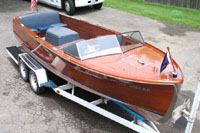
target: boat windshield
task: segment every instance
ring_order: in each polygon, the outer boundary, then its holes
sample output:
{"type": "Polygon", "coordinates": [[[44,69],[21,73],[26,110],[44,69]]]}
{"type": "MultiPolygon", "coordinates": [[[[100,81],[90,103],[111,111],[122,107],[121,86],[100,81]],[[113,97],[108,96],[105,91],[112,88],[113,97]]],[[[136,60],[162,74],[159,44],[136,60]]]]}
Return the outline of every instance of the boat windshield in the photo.
{"type": "Polygon", "coordinates": [[[116,35],[107,35],[109,36],[104,36],[95,38],[93,39],[81,41],[77,43],[76,43],[79,55],[81,60],[83,60],[96,57],[108,55],[114,54],[118,54],[122,53],[122,48],[121,50],[120,45],[117,39],[116,35]]]}
{"type": "Polygon", "coordinates": [[[95,38],[87,40],[83,40],[69,44],[65,45],[63,49],[65,53],[69,54],[72,56],[81,60],[84,60],[97,57],[110,55],[115,54],[121,54],[135,48],[140,47],[144,45],[144,42],[139,32],[127,32],[125,33],[120,34],[116,35],[110,35],[102,36],[95,38]]]}
{"type": "Polygon", "coordinates": [[[116,35],[121,47],[122,51],[125,52],[126,52],[133,49],[140,47],[145,45],[145,43],[141,34],[139,31],[129,31],[131,32],[127,32],[117,35],[116,35]]]}

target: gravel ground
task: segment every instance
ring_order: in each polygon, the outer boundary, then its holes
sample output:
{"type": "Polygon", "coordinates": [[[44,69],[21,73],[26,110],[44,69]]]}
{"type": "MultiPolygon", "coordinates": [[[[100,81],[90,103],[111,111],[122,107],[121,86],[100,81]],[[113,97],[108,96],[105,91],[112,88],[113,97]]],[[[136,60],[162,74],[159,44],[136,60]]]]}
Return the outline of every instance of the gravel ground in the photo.
{"type": "MultiPolygon", "coordinates": [[[[0,85],[0,133],[33,133],[31,132],[43,133],[47,132],[52,133],[56,132],[61,133],[67,132],[80,133],[103,133],[112,132],[117,133],[128,132],[132,132],[131,130],[97,114],[77,104],[57,95],[51,91],[49,91],[42,96],[35,95],[31,90],[28,83],[25,83],[20,77],[17,66],[11,60],[5,50],[7,46],[19,45],[12,31],[12,17],[30,12],[30,3],[22,0],[1,0],[0,3],[0,58],[0,85]]],[[[137,30],[141,31],[146,41],[159,48],[165,51],[167,46],[170,46],[173,58],[178,62],[183,71],[185,79],[179,99],[179,104],[185,98],[193,98],[195,91],[200,80],[200,64],[199,60],[200,56],[200,44],[199,40],[200,32],[196,30],[182,26],[177,25],[155,20],[140,16],[124,12],[118,11],[114,9],[104,7],[98,11],[91,8],[87,8],[79,9],[74,17],[78,18],[122,32],[133,30],[137,30]]],[[[159,130],[163,133],[169,133],[167,132],[175,133],[184,132],[185,124],[185,119],[180,119],[176,124],[172,124],[171,121],[161,125],[158,125],[159,130]]],[[[197,117],[194,125],[193,132],[196,133],[200,132],[200,112],[198,111],[197,117]]],[[[39,11],[58,10],[53,8],[40,4],[39,5],[39,11]]],[[[64,11],[60,10],[58,11],[64,14],[64,11]]]]}

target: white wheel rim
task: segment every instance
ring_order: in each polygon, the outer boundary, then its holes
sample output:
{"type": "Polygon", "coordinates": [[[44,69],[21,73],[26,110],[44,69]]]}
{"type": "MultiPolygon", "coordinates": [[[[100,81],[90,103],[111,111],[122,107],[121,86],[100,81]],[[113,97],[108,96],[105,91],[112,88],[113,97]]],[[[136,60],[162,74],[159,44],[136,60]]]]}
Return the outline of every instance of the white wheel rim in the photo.
{"type": "Polygon", "coordinates": [[[26,72],[24,64],[21,63],[20,66],[20,72],[23,78],[25,79],[26,75],[26,72]]]}
{"type": "Polygon", "coordinates": [[[37,80],[35,75],[33,74],[31,74],[30,77],[30,82],[32,87],[35,92],[37,91],[37,80]]]}
{"type": "Polygon", "coordinates": [[[70,5],[68,1],[66,1],[65,4],[65,8],[67,12],[70,12],[70,5]]]}

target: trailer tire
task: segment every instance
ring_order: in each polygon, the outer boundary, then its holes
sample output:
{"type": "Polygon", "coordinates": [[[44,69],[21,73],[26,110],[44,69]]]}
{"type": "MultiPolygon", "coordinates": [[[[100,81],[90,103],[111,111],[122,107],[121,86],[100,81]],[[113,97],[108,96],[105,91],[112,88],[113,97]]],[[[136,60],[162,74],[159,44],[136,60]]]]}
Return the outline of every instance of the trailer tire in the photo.
{"type": "Polygon", "coordinates": [[[22,78],[25,82],[28,82],[29,80],[29,72],[30,70],[25,63],[21,60],[19,60],[19,68],[20,74],[22,78]]]}
{"type": "Polygon", "coordinates": [[[102,7],[103,3],[98,3],[100,4],[93,5],[93,8],[98,9],[100,9],[102,7]]]}
{"type": "Polygon", "coordinates": [[[73,0],[65,0],[64,3],[63,8],[64,6],[65,12],[69,15],[73,15],[75,11],[75,4],[73,0]]]}
{"type": "Polygon", "coordinates": [[[33,92],[38,95],[44,93],[45,89],[44,87],[39,87],[37,79],[37,77],[34,71],[31,70],[29,73],[29,80],[30,86],[33,92]]]}

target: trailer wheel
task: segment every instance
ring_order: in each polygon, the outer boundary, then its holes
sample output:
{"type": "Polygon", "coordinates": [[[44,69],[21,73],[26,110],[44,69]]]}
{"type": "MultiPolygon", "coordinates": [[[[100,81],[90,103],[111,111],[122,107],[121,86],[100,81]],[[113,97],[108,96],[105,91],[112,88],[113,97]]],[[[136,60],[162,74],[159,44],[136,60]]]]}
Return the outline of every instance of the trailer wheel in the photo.
{"type": "Polygon", "coordinates": [[[75,11],[75,4],[73,0],[65,0],[64,5],[65,12],[69,15],[73,15],[75,11]]]}
{"type": "Polygon", "coordinates": [[[28,82],[29,80],[29,72],[30,70],[22,60],[19,60],[19,68],[20,74],[22,78],[25,82],[28,82]]]}
{"type": "Polygon", "coordinates": [[[101,8],[103,3],[98,3],[100,4],[93,5],[93,8],[98,9],[100,9],[101,8]]]}
{"type": "Polygon", "coordinates": [[[39,87],[37,79],[35,72],[31,70],[29,74],[29,78],[30,86],[34,93],[38,95],[44,93],[45,89],[44,87],[39,87]]]}

